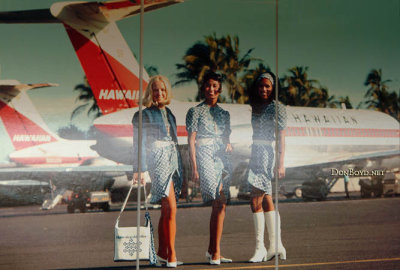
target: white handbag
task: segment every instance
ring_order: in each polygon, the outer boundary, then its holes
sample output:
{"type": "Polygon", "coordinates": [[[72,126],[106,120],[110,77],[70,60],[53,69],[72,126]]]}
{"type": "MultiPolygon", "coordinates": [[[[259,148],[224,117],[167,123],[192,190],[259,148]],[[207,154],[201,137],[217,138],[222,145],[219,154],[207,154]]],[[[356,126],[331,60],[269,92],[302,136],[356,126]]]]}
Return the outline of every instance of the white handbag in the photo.
{"type": "Polygon", "coordinates": [[[115,238],[114,242],[115,246],[114,253],[114,261],[133,261],[137,260],[137,255],[139,252],[139,260],[149,260],[151,265],[156,264],[156,256],[155,252],[154,243],[153,231],[150,216],[148,211],[146,191],[144,186],[145,204],[146,211],[145,214],[145,226],[140,227],[139,241],[137,235],[137,227],[119,227],[119,220],[125,208],[131,192],[133,187],[131,186],[120,212],[115,224],[115,238]]]}

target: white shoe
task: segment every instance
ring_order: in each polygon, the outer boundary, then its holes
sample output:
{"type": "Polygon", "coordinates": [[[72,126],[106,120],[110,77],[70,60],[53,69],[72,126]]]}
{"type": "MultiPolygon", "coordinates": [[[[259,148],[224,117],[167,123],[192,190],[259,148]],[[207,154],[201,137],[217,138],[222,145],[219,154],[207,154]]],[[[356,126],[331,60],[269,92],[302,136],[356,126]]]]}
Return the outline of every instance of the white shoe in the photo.
{"type": "Polygon", "coordinates": [[[176,262],[168,262],[168,260],[167,259],[163,259],[163,258],[157,255],[157,261],[156,266],[161,266],[161,263],[166,263],[167,267],[175,267],[181,265],[183,265],[183,262],[181,261],[176,260],[176,262]],[[176,264],[176,266],[174,266],[172,265],[176,264]],[[167,265],[169,264],[170,266],[167,265]]]}
{"type": "Polygon", "coordinates": [[[262,212],[256,212],[258,213],[253,213],[253,218],[255,230],[256,242],[256,246],[254,255],[248,261],[254,263],[266,261],[267,257],[267,251],[264,245],[264,238],[265,222],[264,213],[262,212]]]}
{"type": "Polygon", "coordinates": [[[229,258],[221,257],[220,258],[221,263],[232,263],[233,260],[229,258]]]}
{"type": "Polygon", "coordinates": [[[166,265],[167,268],[176,268],[177,266],[177,261],[175,262],[167,262],[166,265]]]}
{"type": "Polygon", "coordinates": [[[271,260],[274,256],[279,256],[280,259],[285,260],[286,260],[286,250],[283,246],[281,239],[280,217],[279,213],[277,213],[277,217],[278,225],[277,229],[275,219],[276,213],[275,211],[265,212],[265,219],[267,227],[269,238],[270,245],[269,248],[267,252],[267,260],[271,260]],[[276,237],[278,241],[278,250],[276,250],[276,237]]]}
{"type": "Polygon", "coordinates": [[[214,260],[213,261],[212,256],[207,250],[206,254],[206,258],[208,259],[210,265],[219,265],[221,264],[221,260],[220,259],[214,260]]]}
{"type": "Polygon", "coordinates": [[[211,254],[206,251],[206,257],[209,263],[213,265],[219,265],[221,264],[221,260],[220,259],[216,260],[213,260],[211,254]]]}
{"type": "Polygon", "coordinates": [[[222,257],[221,255],[220,258],[221,259],[216,260],[212,260],[212,256],[207,250],[206,254],[206,258],[209,260],[210,264],[217,265],[219,265],[221,263],[232,263],[232,259],[222,257]]]}

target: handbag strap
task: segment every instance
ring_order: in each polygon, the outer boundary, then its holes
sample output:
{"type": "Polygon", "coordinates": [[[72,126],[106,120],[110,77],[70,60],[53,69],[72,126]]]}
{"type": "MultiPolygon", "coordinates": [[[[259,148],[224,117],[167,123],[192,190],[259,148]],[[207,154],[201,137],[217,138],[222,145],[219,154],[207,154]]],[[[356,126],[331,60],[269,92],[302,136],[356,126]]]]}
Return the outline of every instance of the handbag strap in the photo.
{"type": "MultiPolygon", "coordinates": [[[[125,199],[122,207],[121,208],[118,218],[117,218],[115,226],[118,227],[119,221],[122,214],[126,206],[132,190],[134,186],[133,183],[132,183],[125,199]]],[[[144,203],[146,211],[147,212],[148,212],[147,197],[145,185],[147,184],[144,184],[143,186],[145,199],[144,203]]],[[[138,185],[139,183],[140,187],[142,187],[140,183],[140,181],[138,181],[138,185]]],[[[138,207],[141,207],[141,205],[138,205],[138,207]]],[[[140,177],[137,178],[140,179],[140,177]]],[[[140,188],[139,191],[140,193],[140,188]]],[[[144,182],[146,183],[146,181],[144,182]]]]}

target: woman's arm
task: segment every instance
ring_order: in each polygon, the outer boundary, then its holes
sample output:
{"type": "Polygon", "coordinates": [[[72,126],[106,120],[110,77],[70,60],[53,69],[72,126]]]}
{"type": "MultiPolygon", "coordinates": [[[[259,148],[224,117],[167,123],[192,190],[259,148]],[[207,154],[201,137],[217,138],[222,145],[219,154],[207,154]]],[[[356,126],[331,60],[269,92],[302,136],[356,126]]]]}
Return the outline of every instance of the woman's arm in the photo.
{"type": "Polygon", "coordinates": [[[279,130],[279,141],[280,143],[278,148],[279,152],[279,161],[278,174],[279,178],[281,178],[285,177],[284,156],[285,158],[285,130],[281,130],[280,132],[279,130]]]}
{"type": "Polygon", "coordinates": [[[196,138],[197,132],[190,132],[188,135],[188,139],[189,155],[192,172],[192,180],[193,182],[197,182],[199,180],[199,176],[197,168],[196,155],[196,146],[195,148],[196,138]]]}
{"type": "Polygon", "coordinates": [[[225,151],[230,153],[231,152],[233,151],[232,144],[231,146],[230,139],[231,130],[230,123],[230,116],[229,112],[226,111],[226,113],[225,117],[226,117],[225,121],[225,125],[223,137],[223,142],[226,146],[226,147],[225,151]]]}
{"type": "MultiPolygon", "coordinates": [[[[133,150],[134,148],[133,155],[133,171],[136,172],[138,171],[138,139],[139,131],[138,133],[139,121],[139,114],[138,112],[134,114],[133,122],[133,150]]],[[[141,147],[142,145],[141,171],[143,172],[147,171],[146,157],[147,137],[147,129],[149,120],[147,116],[143,112],[142,117],[142,140],[141,147]]]]}

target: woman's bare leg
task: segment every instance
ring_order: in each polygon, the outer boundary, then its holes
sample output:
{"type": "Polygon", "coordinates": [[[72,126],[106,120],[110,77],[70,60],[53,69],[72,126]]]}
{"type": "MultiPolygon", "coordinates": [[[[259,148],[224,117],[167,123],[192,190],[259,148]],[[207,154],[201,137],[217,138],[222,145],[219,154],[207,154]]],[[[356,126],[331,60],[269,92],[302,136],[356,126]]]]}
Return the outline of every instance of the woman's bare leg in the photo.
{"type": "Polygon", "coordinates": [[[177,210],[176,201],[173,182],[170,182],[169,196],[162,198],[161,207],[161,215],[159,229],[159,255],[163,258],[167,258],[169,262],[175,262],[176,260],[175,242],[176,232],[176,212],[177,210]],[[160,227],[162,228],[160,232],[160,227]]]}
{"type": "MultiPolygon", "coordinates": [[[[159,220],[158,229],[158,239],[159,245],[158,252],[158,256],[164,259],[167,259],[168,255],[167,242],[166,236],[167,238],[167,233],[166,223],[164,220],[166,219],[166,215],[165,211],[162,206],[161,211],[161,215],[159,220]]],[[[162,205],[163,203],[164,197],[162,200],[162,205]]]]}
{"type": "Polygon", "coordinates": [[[272,197],[273,196],[265,194],[263,197],[262,206],[263,211],[266,212],[274,211],[275,210],[272,197]]]}
{"type": "Polygon", "coordinates": [[[220,259],[221,254],[220,253],[220,246],[222,235],[226,210],[226,205],[227,201],[223,191],[220,191],[220,197],[212,202],[212,211],[210,221],[210,239],[208,251],[212,256],[212,260],[216,260],[220,259]]]}

